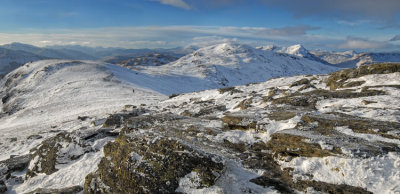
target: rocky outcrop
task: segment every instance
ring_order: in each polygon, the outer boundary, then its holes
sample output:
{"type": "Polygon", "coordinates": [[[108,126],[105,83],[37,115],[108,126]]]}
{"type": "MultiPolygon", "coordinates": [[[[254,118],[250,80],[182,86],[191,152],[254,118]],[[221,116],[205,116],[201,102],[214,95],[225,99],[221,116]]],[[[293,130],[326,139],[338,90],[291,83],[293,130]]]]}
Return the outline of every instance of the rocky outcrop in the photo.
{"type": "Polygon", "coordinates": [[[327,81],[327,85],[329,86],[331,90],[334,90],[338,88],[347,87],[352,87],[348,85],[350,84],[354,85],[352,84],[359,83],[355,85],[361,85],[362,82],[355,82],[347,83],[346,81],[350,79],[355,78],[361,77],[366,75],[379,74],[387,74],[396,72],[400,72],[400,64],[392,63],[388,63],[390,64],[377,64],[361,66],[357,68],[353,69],[346,69],[332,73],[328,79],[327,81]]]}
{"type": "Polygon", "coordinates": [[[75,194],[82,193],[80,192],[84,189],[80,186],[72,186],[74,187],[70,187],[58,189],[54,189],[40,188],[35,190],[31,192],[25,193],[28,194],[75,194]]]}
{"type": "Polygon", "coordinates": [[[211,155],[203,153],[177,140],[172,138],[148,135],[142,136],[136,133],[128,133],[118,137],[115,142],[107,144],[104,149],[105,156],[99,164],[99,168],[95,173],[89,174],[86,178],[85,189],[85,193],[128,193],[134,191],[137,193],[173,193],[179,186],[179,180],[185,176],[194,175],[198,178],[198,182],[197,189],[213,186],[223,169],[223,163],[219,162],[211,155]]]}
{"type": "Polygon", "coordinates": [[[2,161],[0,161],[0,193],[3,193],[7,191],[7,188],[6,183],[8,182],[12,182],[19,183],[23,182],[23,178],[22,180],[21,177],[19,177],[12,174],[16,172],[21,172],[25,170],[29,163],[31,159],[31,155],[25,155],[21,156],[13,156],[6,160],[2,161]]]}

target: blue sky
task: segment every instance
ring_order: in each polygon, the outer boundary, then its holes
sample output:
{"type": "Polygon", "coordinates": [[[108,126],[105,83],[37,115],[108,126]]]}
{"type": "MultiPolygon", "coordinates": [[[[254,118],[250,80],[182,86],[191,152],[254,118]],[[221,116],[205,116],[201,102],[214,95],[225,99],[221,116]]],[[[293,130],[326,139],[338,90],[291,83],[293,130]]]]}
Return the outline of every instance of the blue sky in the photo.
{"type": "Polygon", "coordinates": [[[21,42],[41,46],[60,44],[80,44],[90,46],[141,48],[171,47],[193,45],[199,46],[227,41],[237,41],[254,45],[264,45],[268,44],[287,45],[300,43],[311,49],[338,50],[359,50],[386,51],[399,50],[400,40],[400,2],[396,0],[304,0],[300,1],[288,0],[0,0],[0,45],[12,42],[21,42]]]}

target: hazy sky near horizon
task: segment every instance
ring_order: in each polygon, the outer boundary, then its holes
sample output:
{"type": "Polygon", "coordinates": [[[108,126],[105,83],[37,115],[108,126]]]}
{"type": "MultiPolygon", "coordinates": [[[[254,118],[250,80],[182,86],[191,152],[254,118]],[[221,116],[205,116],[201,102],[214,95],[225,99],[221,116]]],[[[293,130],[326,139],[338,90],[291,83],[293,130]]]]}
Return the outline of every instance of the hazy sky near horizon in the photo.
{"type": "Polygon", "coordinates": [[[0,44],[19,42],[42,46],[60,44],[78,44],[90,46],[122,47],[129,48],[162,48],[192,45],[200,46],[227,41],[236,41],[256,45],[276,44],[280,45],[303,44],[306,48],[330,50],[354,50],[391,51],[400,49],[400,0],[303,0],[299,1],[289,0],[0,0],[0,44]]]}

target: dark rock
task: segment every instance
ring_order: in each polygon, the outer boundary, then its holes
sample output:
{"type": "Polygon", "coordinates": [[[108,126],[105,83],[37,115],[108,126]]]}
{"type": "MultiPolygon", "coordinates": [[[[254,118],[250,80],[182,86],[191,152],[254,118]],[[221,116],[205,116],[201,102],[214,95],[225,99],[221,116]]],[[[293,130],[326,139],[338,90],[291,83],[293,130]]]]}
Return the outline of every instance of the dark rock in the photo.
{"type": "Polygon", "coordinates": [[[112,143],[107,144],[104,148],[105,158],[102,159],[96,172],[90,174],[86,177],[84,193],[102,193],[106,192],[119,193],[128,193],[133,192],[142,193],[173,193],[178,187],[179,179],[194,171],[201,179],[201,187],[208,187],[213,185],[223,168],[223,164],[214,161],[211,156],[201,153],[179,141],[167,138],[152,136],[146,136],[140,137],[136,135],[132,136],[126,136],[124,135],[119,137],[112,143]]]}
{"type": "Polygon", "coordinates": [[[3,180],[0,180],[0,194],[2,194],[6,192],[7,190],[7,186],[5,184],[3,180]]]}
{"type": "Polygon", "coordinates": [[[304,78],[302,79],[294,82],[289,86],[291,87],[300,86],[301,85],[310,84],[310,80],[306,78],[304,78]]]}
{"type": "Polygon", "coordinates": [[[282,193],[294,193],[293,189],[292,189],[282,182],[281,180],[272,178],[268,178],[264,176],[261,176],[250,180],[250,182],[252,182],[258,185],[260,185],[266,187],[272,187],[282,193]]]}
{"type": "Polygon", "coordinates": [[[41,135],[30,135],[30,137],[29,135],[27,139],[34,139],[35,140],[43,138],[41,135]]]}
{"type": "Polygon", "coordinates": [[[5,104],[8,102],[10,96],[8,94],[3,97],[2,98],[2,103],[5,104]]]}
{"type": "Polygon", "coordinates": [[[224,124],[224,129],[227,130],[242,130],[257,129],[257,124],[254,118],[245,115],[241,115],[227,114],[221,118],[221,120],[224,124]]]}
{"type": "Polygon", "coordinates": [[[341,90],[333,91],[318,89],[312,91],[303,93],[294,93],[287,96],[282,97],[275,99],[272,100],[272,104],[285,104],[294,106],[298,106],[315,108],[317,102],[322,99],[337,98],[355,98],[372,96],[383,95],[387,94],[383,91],[377,90],[364,90],[360,92],[355,92],[352,90],[341,90]]]}
{"type": "Polygon", "coordinates": [[[176,97],[180,95],[178,94],[171,94],[169,97],[170,99],[176,97]]]}
{"type": "Polygon", "coordinates": [[[114,115],[110,115],[106,120],[103,125],[103,127],[115,127],[117,128],[121,126],[123,118],[123,115],[116,114],[114,115]]]}
{"type": "Polygon", "coordinates": [[[85,153],[92,151],[90,146],[86,142],[82,141],[71,133],[62,132],[58,134],[54,137],[44,140],[36,150],[32,156],[34,163],[32,168],[27,170],[26,174],[26,178],[34,177],[38,173],[44,173],[49,175],[57,171],[56,164],[63,164],[71,160],[75,160],[79,158],[85,153]],[[75,148],[73,149],[81,149],[82,153],[76,151],[73,153],[65,153],[60,150],[67,146],[71,146],[72,144],[75,148]]]}
{"type": "Polygon", "coordinates": [[[329,130],[333,130],[334,127],[339,126],[347,126],[355,132],[362,133],[377,134],[389,138],[400,139],[400,137],[394,134],[390,135],[386,132],[393,131],[400,129],[400,123],[396,122],[379,121],[377,120],[359,117],[345,114],[341,113],[314,114],[309,113],[302,117],[302,121],[306,123],[310,123],[317,122],[319,128],[329,130]],[[380,131],[376,131],[377,128],[380,131]]]}
{"type": "Polygon", "coordinates": [[[7,187],[4,181],[2,180],[12,180],[16,183],[18,184],[23,183],[23,179],[20,177],[15,177],[10,174],[14,172],[19,172],[25,170],[26,168],[29,164],[31,157],[31,155],[24,155],[22,156],[14,156],[9,158],[9,159],[2,161],[0,161],[0,193],[5,193],[3,192],[7,191],[7,187]]]}
{"type": "MultiPolygon", "coordinates": [[[[331,74],[326,83],[327,83],[331,90],[336,90],[337,88],[341,88],[346,85],[346,81],[349,79],[353,78],[357,78],[365,75],[376,74],[385,74],[397,72],[400,72],[400,63],[394,63],[390,64],[377,64],[361,66],[357,68],[349,69],[345,69],[331,74]]],[[[360,84],[361,83],[357,83],[356,85],[360,84]]]]}
{"type": "Polygon", "coordinates": [[[25,193],[28,194],[77,194],[79,193],[84,189],[80,186],[74,186],[72,187],[62,188],[58,189],[54,189],[40,188],[35,190],[31,192],[25,193]]]}
{"type": "Polygon", "coordinates": [[[378,103],[375,101],[362,100],[362,102],[365,106],[366,105],[374,103],[378,103]]]}
{"type": "Polygon", "coordinates": [[[29,163],[32,156],[28,154],[29,155],[17,156],[16,156],[5,161],[4,162],[10,171],[22,171],[26,168],[29,163]]]}
{"type": "Polygon", "coordinates": [[[200,109],[200,111],[199,112],[194,114],[193,116],[196,117],[205,116],[203,115],[208,115],[219,112],[220,111],[224,111],[226,110],[226,106],[224,105],[219,105],[217,106],[212,106],[200,109]]]}
{"type": "Polygon", "coordinates": [[[229,92],[230,95],[233,95],[235,93],[243,93],[243,91],[239,90],[234,87],[224,87],[226,88],[222,88],[218,89],[218,90],[220,94],[225,94],[223,93],[229,92]]]}
{"type": "Polygon", "coordinates": [[[250,107],[251,107],[252,102],[253,104],[253,99],[251,98],[247,99],[246,99],[240,102],[235,108],[240,108],[240,110],[245,110],[250,107]]]}
{"type": "Polygon", "coordinates": [[[307,143],[303,140],[307,138],[299,136],[281,133],[275,133],[271,135],[271,140],[266,143],[266,148],[272,152],[274,156],[293,157],[301,157],[299,156],[308,157],[322,157],[336,155],[341,154],[340,148],[330,150],[326,150],[322,149],[320,145],[316,143],[307,143]]]}
{"type": "Polygon", "coordinates": [[[84,121],[88,119],[90,117],[86,116],[78,116],[78,120],[84,121]]]}
{"type": "Polygon", "coordinates": [[[291,119],[292,118],[296,116],[296,114],[297,113],[293,112],[282,110],[283,111],[278,111],[272,112],[272,113],[268,115],[269,119],[278,121],[291,119]]]}

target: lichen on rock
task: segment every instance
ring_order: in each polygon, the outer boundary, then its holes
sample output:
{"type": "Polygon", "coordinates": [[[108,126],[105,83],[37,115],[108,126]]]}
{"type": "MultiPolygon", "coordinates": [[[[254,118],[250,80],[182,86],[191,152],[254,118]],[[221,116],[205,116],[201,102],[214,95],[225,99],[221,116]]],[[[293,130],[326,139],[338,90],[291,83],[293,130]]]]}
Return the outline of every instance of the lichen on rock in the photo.
{"type": "Polygon", "coordinates": [[[179,179],[192,172],[196,172],[200,179],[199,187],[208,187],[213,185],[223,169],[223,163],[215,160],[214,156],[200,152],[193,148],[178,140],[171,138],[155,136],[150,134],[127,133],[118,137],[114,142],[107,144],[104,148],[105,157],[101,161],[96,172],[88,175],[85,182],[85,193],[107,192],[120,193],[128,193],[133,191],[137,193],[168,193],[175,192],[179,185],[179,179]]]}
{"type": "Polygon", "coordinates": [[[86,144],[79,139],[68,133],[62,132],[54,137],[44,140],[38,148],[34,152],[32,155],[32,159],[27,170],[26,175],[27,179],[35,176],[39,173],[44,173],[49,175],[57,171],[57,165],[61,165],[65,163],[70,160],[75,160],[81,157],[84,153],[92,151],[90,146],[86,144]]]}

